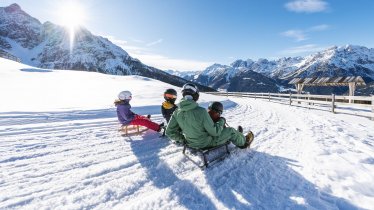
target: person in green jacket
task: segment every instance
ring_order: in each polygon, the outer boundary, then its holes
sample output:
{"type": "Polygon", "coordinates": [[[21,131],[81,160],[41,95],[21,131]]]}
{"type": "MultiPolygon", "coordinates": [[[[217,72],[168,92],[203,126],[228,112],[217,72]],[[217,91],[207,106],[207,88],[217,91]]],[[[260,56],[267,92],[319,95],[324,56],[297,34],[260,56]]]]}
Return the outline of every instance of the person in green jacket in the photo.
{"type": "Polygon", "coordinates": [[[224,126],[226,121],[222,116],[217,122],[213,122],[213,121],[205,108],[199,106],[196,101],[199,99],[199,89],[193,84],[188,83],[183,86],[182,93],[183,97],[180,102],[177,110],[175,110],[166,129],[166,135],[171,139],[179,143],[184,143],[193,148],[200,149],[212,147],[224,144],[229,141],[240,148],[244,149],[248,147],[253,139],[247,138],[240,132],[233,128],[224,126]]]}

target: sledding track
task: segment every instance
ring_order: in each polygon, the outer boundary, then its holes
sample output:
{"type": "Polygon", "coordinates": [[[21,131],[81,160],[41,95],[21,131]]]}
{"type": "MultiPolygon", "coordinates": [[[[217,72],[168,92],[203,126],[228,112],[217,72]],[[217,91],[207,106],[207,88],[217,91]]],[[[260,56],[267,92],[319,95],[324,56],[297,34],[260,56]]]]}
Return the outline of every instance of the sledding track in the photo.
{"type": "MultiPolygon", "coordinates": [[[[0,209],[8,208],[41,209],[46,207],[68,209],[94,208],[101,209],[243,209],[344,209],[367,208],[374,205],[374,180],[370,174],[374,174],[374,163],[372,157],[374,150],[374,123],[362,117],[335,115],[324,112],[274,103],[261,100],[231,98],[237,105],[225,111],[224,115],[231,127],[242,124],[246,133],[250,128],[256,136],[251,150],[237,150],[226,159],[203,172],[182,155],[182,148],[149,130],[142,136],[123,137],[116,130],[117,126],[114,110],[100,110],[59,113],[37,113],[1,114],[0,119],[0,179],[0,209]],[[369,174],[356,181],[351,181],[362,174],[369,174]],[[344,167],[330,167],[334,163],[344,167]],[[349,198],[361,198],[357,200],[349,198]]],[[[161,116],[157,115],[152,118],[157,121],[161,121],[161,116]]]]}

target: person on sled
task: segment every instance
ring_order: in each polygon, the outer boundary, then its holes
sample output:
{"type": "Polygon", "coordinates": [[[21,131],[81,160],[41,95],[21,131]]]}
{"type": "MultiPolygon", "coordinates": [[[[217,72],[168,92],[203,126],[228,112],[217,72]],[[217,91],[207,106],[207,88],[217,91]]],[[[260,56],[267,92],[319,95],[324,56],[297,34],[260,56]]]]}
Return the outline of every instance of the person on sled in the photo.
{"type": "MultiPolygon", "coordinates": [[[[223,104],[220,102],[216,101],[211,103],[210,103],[208,107],[208,112],[210,116],[214,123],[218,122],[219,118],[220,119],[224,109],[223,108],[223,104]]],[[[247,138],[245,139],[249,139],[250,143],[253,141],[254,137],[253,133],[250,130],[245,137],[247,138]]],[[[243,129],[242,126],[239,125],[237,129],[240,133],[243,133],[243,129]]],[[[226,125],[228,126],[225,122],[226,125]]]]}
{"type": "Polygon", "coordinates": [[[175,103],[177,96],[177,91],[174,89],[167,89],[164,93],[164,98],[165,100],[162,104],[161,108],[161,112],[167,123],[170,121],[171,116],[173,113],[178,107],[175,103]]]}
{"type": "Polygon", "coordinates": [[[137,125],[144,126],[155,131],[159,132],[163,129],[164,125],[164,123],[158,124],[150,120],[150,115],[147,116],[147,117],[136,114],[131,111],[131,107],[130,103],[129,103],[132,98],[132,93],[129,91],[123,91],[118,94],[118,98],[114,103],[117,109],[117,114],[118,120],[121,124],[122,126],[133,125],[137,125]]]}
{"type": "Polygon", "coordinates": [[[218,122],[219,118],[220,119],[223,112],[223,104],[217,101],[215,102],[213,102],[209,104],[208,108],[208,112],[210,116],[214,123],[218,122]]]}
{"type": "Polygon", "coordinates": [[[199,97],[199,89],[193,84],[188,83],[183,86],[182,93],[183,97],[178,105],[178,109],[174,111],[166,129],[166,135],[171,139],[179,143],[184,143],[193,148],[200,149],[213,147],[224,144],[229,141],[238,147],[244,149],[250,146],[250,144],[253,139],[247,138],[241,133],[233,128],[229,127],[224,127],[226,119],[221,116],[218,121],[214,123],[207,111],[202,107],[197,104],[199,97]]]}

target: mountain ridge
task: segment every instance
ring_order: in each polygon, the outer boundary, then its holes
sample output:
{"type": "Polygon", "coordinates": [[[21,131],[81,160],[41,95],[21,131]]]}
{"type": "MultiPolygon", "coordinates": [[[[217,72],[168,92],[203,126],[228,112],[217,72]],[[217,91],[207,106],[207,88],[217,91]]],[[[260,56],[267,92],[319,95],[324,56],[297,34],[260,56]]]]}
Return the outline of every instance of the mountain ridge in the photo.
{"type": "MultiPolygon", "coordinates": [[[[294,87],[287,84],[291,79],[297,77],[325,77],[348,76],[362,76],[370,84],[374,79],[374,49],[355,45],[346,45],[340,47],[334,46],[322,51],[303,57],[285,57],[274,60],[262,59],[255,61],[248,59],[247,60],[239,59],[233,62],[229,65],[219,64],[214,64],[208,67],[195,76],[193,81],[219,89],[230,91],[263,92],[278,92],[284,88],[288,89],[294,87]],[[255,87],[255,84],[263,84],[262,88],[255,87]],[[247,81],[249,76],[253,82],[247,81]],[[233,84],[235,83],[240,83],[243,85],[233,84]]],[[[313,93],[330,94],[334,92],[342,94],[346,92],[347,88],[343,87],[329,88],[305,88],[305,90],[313,93]]],[[[374,91],[369,88],[360,88],[366,90],[362,92],[358,91],[361,94],[372,94],[374,91]]]]}

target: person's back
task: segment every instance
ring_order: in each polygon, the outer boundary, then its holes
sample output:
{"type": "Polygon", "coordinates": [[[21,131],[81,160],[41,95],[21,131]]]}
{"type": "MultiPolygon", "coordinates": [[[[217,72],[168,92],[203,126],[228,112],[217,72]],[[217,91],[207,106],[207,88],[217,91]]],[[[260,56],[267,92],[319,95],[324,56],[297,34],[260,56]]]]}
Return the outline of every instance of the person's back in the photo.
{"type": "Polygon", "coordinates": [[[230,141],[237,146],[241,148],[246,148],[250,145],[251,141],[245,137],[242,133],[230,127],[224,127],[225,123],[225,119],[221,117],[214,123],[207,111],[203,108],[198,106],[196,102],[198,100],[199,96],[198,88],[192,84],[185,84],[182,91],[183,97],[179,104],[179,108],[174,112],[166,129],[166,134],[169,138],[181,143],[187,144],[188,146],[199,149],[217,146],[224,144],[230,141]]]}
{"type": "MultiPolygon", "coordinates": [[[[179,104],[179,108],[174,112],[173,117],[175,121],[183,132],[184,136],[178,139],[181,140],[186,140],[188,145],[195,148],[203,148],[207,147],[212,144],[213,136],[219,136],[223,128],[224,122],[222,119],[220,122],[214,123],[207,112],[204,108],[199,106],[194,100],[188,99],[183,98],[179,104]]],[[[174,139],[180,137],[179,135],[175,135],[175,137],[172,133],[166,134],[174,139]]],[[[170,128],[172,128],[174,122],[170,122],[170,128]]]]}

